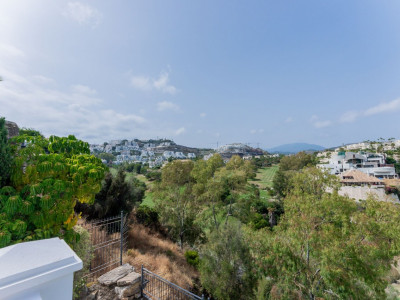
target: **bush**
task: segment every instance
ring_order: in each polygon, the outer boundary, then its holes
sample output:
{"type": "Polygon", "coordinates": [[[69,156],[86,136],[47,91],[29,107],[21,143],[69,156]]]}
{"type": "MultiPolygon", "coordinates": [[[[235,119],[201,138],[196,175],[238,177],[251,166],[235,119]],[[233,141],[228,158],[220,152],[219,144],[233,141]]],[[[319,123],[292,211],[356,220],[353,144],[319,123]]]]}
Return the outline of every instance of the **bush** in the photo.
{"type": "Polygon", "coordinates": [[[93,247],[91,241],[90,233],[84,228],[80,226],[75,226],[74,231],[79,235],[79,239],[72,244],[72,247],[75,252],[82,261],[83,263],[83,268],[79,271],[74,273],[73,293],[74,299],[78,299],[86,284],[86,278],[82,278],[89,270],[90,263],[94,256],[93,251],[93,247]]]}
{"type": "Polygon", "coordinates": [[[189,251],[186,251],[184,255],[185,255],[186,261],[191,265],[197,268],[199,264],[199,255],[197,251],[191,250],[187,250],[189,251]]]}
{"type": "Polygon", "coordinates": [[[161,172],[159,171],[148,171],[145,176],[146,176],[146,177],[149,181],[153,181],[160,182],[161,180],[161,172]]]}
{"type": "Polygon", "coordinates": [[[142,224],[146,226],[153,226],[158,227],[159,225],[159,217],[158,212],[154,209],[147,206],[140,206],[136,211],[136,218],[138,222],[138,223],[142,224]]]}

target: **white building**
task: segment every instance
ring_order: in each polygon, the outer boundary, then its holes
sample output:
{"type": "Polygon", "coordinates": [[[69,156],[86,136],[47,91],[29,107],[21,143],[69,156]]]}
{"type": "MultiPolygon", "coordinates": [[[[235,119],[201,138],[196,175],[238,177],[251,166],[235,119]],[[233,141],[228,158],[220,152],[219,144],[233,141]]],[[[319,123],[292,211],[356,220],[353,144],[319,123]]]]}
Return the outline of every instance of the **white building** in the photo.
{"type": "Polygon", "coordinates": [[[195,159],[196,157],[197,156],[193,153],[188,153],[187,158],[191,159],[195,159]]]}
{"type": "Polygon", "coordinates": [[[393,165],[386,165],[385,159],[386,159],[385,154],[367,153],[359,152],[361,153],[347,152],[339,152],[337,153],[332,153],[331,157],[327,164],[320,164],[319,167],[324,168],[329,170],[330,174],[338,175],[344,172],[351,170],[356,169],[366,174],[374,176],[378,178],[398,178],[393,165]]]}

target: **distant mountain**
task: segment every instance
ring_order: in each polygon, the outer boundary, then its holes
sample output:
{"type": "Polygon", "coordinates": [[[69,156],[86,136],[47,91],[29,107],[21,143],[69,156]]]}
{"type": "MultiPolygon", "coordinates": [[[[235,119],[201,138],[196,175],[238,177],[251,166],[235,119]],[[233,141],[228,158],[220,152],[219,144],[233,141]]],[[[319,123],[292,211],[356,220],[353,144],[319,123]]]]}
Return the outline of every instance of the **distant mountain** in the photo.
{"type": "Polygon", "coordinates": [[[319,145],[304,143],[293,143],[289,144],[286,144],[275,147],[266,150],[270,153],[277,153],[288,154],[297,153],[303,151],[320,151],[325,149],[326,148],[319,145]]]}

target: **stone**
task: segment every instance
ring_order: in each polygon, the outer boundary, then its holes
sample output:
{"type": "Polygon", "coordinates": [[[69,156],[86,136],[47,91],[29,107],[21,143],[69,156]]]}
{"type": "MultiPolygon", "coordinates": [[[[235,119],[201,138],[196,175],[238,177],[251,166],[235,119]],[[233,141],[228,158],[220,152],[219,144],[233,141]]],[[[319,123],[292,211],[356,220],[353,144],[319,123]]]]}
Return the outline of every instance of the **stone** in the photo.
{"type": "Polygon", "coordinates": [[[97,298],[98,291],[95,291],[91,293],[87,296],[86,296],[85,300],[96,300],[97,298]]]}
{"type": "Polygon", "coordinates": [[[118,280],[124,277],[130,273],[133,272],[134,268],[129,264],[125,264],[119,267],[118,267],[103,275],[98,278],[98,282],[103,285],[108,286],[112,285],[117,283],[118,280]]]}
{"type": "Polygon", "coordinates": [[[139,281],[134,284],[127,287],[126,288],[123,293],[123,296],[126,297],[132,296],[141,291],[140,288],[140,281],[139,281]]]}
{"type": "Polygon", "coordinates": [[[128,287],[120,287],[116,286],[114,290],[116,295],[118,296],[118,299],[123,299],[124,297],[124,292],[127,288],[128,290],[128,287]]]}
{"type": "Polygon", "coordinates": [[[6,120],[5,124],[7,128],[8,132],[7,138],[11,138],[15,136],[19,135],[19,129],[18,125],[15,122],[7,121],[6,120]]]}
{"type": "Polygon", "coordinates": [[[130,273],[124,277],[118,280],[117,283],[118,286],[122,286],[131,285],[137,282],[140,282],[141,278],[141,274],[134,272],[132,272],[130,273]]]}

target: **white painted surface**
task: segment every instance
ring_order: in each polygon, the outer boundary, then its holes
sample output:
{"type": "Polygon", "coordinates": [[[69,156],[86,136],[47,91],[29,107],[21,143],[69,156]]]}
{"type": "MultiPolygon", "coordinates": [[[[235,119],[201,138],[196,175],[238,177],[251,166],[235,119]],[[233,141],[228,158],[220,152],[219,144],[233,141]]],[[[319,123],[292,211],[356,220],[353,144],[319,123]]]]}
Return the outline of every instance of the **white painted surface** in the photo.
{"type": "Polygon", "coordinates": [[[391,194],[387,195],[383,187],[367,186],[343,186],[339,189],[338,194],[343,196],[347,196],[356,200],[366,200],[370,195],[375,196],[377,200],[384,201],[389,201],[399,203],[399,199],[396,194],[391,194]]]}
{"type": "Polygon", "coordinates": [[[0,300],[15,300],[19,299],[40,300],[68,300],[72,299],[73,277],[73,273],[82,268],[82,262],[64,241],[58,238],[49,239],[22,243],[0,249],[0,300]]]}

